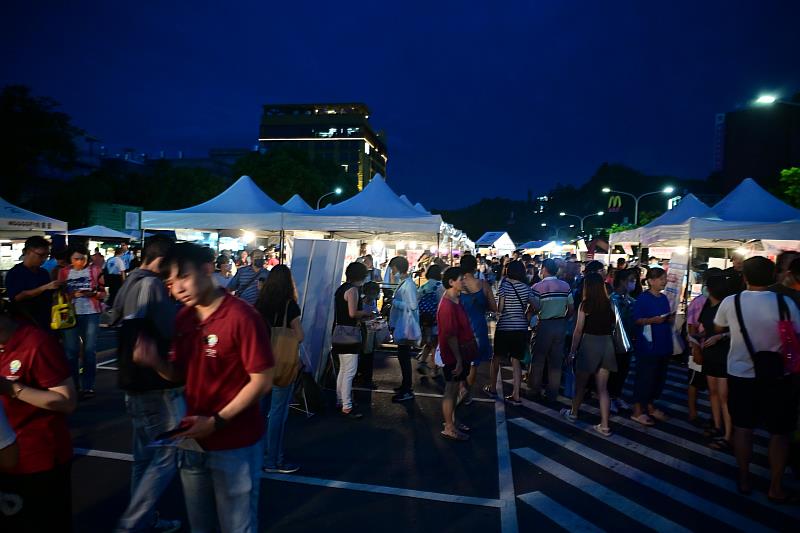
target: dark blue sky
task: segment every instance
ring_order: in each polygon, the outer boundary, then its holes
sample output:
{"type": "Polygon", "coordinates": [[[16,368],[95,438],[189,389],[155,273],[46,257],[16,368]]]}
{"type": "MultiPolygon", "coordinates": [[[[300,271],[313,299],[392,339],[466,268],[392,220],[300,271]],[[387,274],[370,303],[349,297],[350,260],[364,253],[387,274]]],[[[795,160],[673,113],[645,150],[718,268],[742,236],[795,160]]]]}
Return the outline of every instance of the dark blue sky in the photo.
{"type": "Polygon", "coordinates": [[[800,57],[797,36],[800,1],[598,1],[336,2],[208,2],[70,2],[43,0],[5,2],[0,24],[0,84],[29,84],[36,94],[55,97],[78,124],[113,149],[131,145],[139,151],[202,154],[209,148],[255,145],[262,103],[360,100],[370,105],[372,125],[386,132],[390,154],[388,176],[394,189],[430,207],[463,206],[485,196],[525,197],[527,188],[544,193],[553,182],[581,184],[604,161],[624,163],[648,172],[703,179],[712,169],[714,114],[744,105],[760,92],[769,91],[788,96],[800,89],[800,57]]]}

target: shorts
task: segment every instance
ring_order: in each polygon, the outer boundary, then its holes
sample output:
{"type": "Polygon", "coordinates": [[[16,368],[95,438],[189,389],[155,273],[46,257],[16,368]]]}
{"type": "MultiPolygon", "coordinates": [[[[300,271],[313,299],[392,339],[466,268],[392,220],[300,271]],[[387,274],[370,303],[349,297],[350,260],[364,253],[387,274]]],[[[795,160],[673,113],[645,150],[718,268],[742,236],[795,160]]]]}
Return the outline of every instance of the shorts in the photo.
{"type": "Polygon", "coordinates": [[[728,406],[734,427],[752,429],[756,427],[764,427],[770,434],[781,435],[789,434],[796,428],[796,404],[793,400],[793,393],[791,377],[787,376],[777,380],[758,380],[754,378],[745,378],[733,376],[728,376],[728,406]]]}
{"type": "Polygon", "coordinates": [[[702,391],[707,390],[707,381],[704,372],[699,371],[695,370],[690,370],[688,376],[688,386],[694,386],[697,390],[702,391]]]}
{"type": "Polygon", "coordinates": [[[446,364],[442,369],[444,380],[447,382],[461,382],[466,380],[469,369],[469,364],[462,364],[462,372],[456,375],[453,372],[456,365],[454,364],[450,365],[446,364]]]}
{"type": "Polygon", "coordinates": [[[520,360],[524,358],[526,352],[529,348],[529,343],[530,335],[528,330],[515,330],[511,331],[497,330],[494,337],[494,356],[502,358],[510,357],[520,360]]]}
{"type": "Polygon", "coordinates": [[[612,337],[609,335],[600,335],[584,334],[581,339],[580,347],[577,354],[576,371],[592,374],[596,373],[599,369],[603,369],[613,372],[617,372],[617,366],[612,337]]]}

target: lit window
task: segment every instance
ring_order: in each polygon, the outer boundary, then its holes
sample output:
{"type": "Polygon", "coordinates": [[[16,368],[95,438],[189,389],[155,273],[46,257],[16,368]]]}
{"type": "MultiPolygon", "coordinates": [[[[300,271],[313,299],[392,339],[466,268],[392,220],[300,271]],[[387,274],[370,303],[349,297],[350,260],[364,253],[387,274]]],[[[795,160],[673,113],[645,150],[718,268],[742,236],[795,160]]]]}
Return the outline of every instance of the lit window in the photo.
{"type": "Polygon", "coordinates": [[[370,152],[370,146],[368,142],[365,142],[364,145],[364,150],[365,154],[369,154],[370,152]]]}

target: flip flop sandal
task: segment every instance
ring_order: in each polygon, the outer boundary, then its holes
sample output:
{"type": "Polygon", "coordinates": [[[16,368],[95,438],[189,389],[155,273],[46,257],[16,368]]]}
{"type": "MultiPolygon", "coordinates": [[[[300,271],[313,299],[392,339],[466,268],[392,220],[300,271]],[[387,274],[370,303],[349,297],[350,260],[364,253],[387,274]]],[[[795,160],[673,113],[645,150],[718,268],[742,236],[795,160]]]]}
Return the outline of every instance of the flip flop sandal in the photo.
{"type": "Polygon", "coordinates": [[[512,395],[510,395],[505,397],[505,400],[512,405],[517,406],[521,406],[522,404],[523,403],[519,400],[514,399],[512,395]]]}
{"type": "MultiPolygon", "coordinates": [[[[472,429],[468,426],[462,423],[458,423],[457,425],[456,423],[456,427],[460,432],[465,433],[470,433],[472,429]]],[[[446,427],[446,423],[443,422],[442,425],[446,427]]]]}
{"type": "Polygon", "coordinates": [[[659,410],[657,410],[649,414],[649,416],[654,419],[663,422],[667,421],[669,418],[666,414],[659,410]]]}
{"type": "Polygon", "coordinates": [[[607,437],[611,436],[612,432],[611,432],[610,428],[606,427],[604,428],[599,424],[592,427],[598,433],[605,437],[607,437]]]}
{"type": "Polygon", "coordinates": [[[637,417],[633,415],[630,416],[630,419],[644,426],[649,426],[647,427],[653,426],[655,425],[653,421],[649,418],[649,416],[643,414],[637,417]]]}
{"type": "Polygon", "coordinates": [[[469,440],[469,436],[460,434],[452,435],[444,431],[443,431],[439,434],[444,438],[449,440],[460,441],[465,441],[469,440]]]}
{"type": "Polygon", "coordinates": [[[497,392],[492,390],[489,385],[485,385],[482,389],[483,393],[490,397],[491,398],[496,399],[498,396],[497,392]]]}
{"type": "Polygon", "coordinates": [[[715,450],[726,452],[730,452],[732,449],[731,444],[723,437],[718,437],[713,439],[709,445],[709,447],[715,450]]]}

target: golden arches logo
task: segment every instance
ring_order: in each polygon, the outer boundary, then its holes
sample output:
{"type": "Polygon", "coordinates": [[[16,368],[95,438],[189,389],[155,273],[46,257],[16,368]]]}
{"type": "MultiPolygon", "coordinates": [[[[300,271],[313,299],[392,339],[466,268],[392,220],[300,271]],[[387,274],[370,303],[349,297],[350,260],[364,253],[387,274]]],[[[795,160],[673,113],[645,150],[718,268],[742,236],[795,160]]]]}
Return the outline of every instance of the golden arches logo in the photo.
{"type": "Polygon", "coordinates": [[[614,196],[610,196],[609,198],[607,210],[609,212],[619,212],[622,207],[622,198],[618,194],[614,196]]]}

